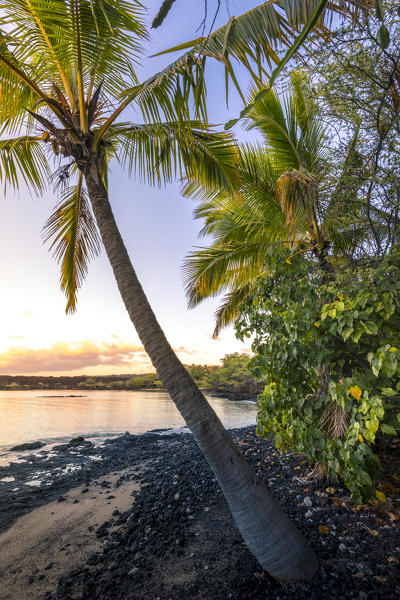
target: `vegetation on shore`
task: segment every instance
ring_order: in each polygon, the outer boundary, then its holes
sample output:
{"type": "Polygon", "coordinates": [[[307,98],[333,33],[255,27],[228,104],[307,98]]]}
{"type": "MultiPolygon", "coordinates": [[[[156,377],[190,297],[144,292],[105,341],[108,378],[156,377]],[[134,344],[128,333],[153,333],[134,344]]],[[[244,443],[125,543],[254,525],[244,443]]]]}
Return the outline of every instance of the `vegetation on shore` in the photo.
{"type": "MultiPolygon", "coordinates": [[[[5,375],[0,375],[0,390],[16,391],[21,390],[161,390],[165,389],[156,373],[147,373],[143,374],[131,374],[96,376],[79,375],[75,376],[39,376],[23,375],[19,376],[5,375]]],[[[198,386],[209,392],[234,400],[254,398],[265,388],[263,382],[257,381],[248,370],[249,356],[245,354],[234,353],[226,356],[222,359],[222,365],[187,365],[186,368],[198,386]]]]}

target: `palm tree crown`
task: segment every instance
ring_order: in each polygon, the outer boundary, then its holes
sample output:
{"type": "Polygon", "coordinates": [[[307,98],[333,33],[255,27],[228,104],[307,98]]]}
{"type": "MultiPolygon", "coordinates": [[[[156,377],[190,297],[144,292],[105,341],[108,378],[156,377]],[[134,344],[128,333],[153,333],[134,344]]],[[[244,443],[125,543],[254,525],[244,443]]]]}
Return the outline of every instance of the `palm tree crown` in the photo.
{"type": "MultiPolygon", "coordinates": [[[[277,50],[279,46],[290,46],[298,26],[310,17],[310,2],[266,2],[229,23],[206,38],[199,38],[181,46],[186,52],[162,71],[143,82],[139,81],[134,68],[143,56],[145,43],[148,38],[143,5],[137,0],[1,0],[0,51],[0,118],[2,138],[0,142],[0,177],[7,186],[16,187],[22,179],[32,191],[39,192],[49,183],[52,157],[59,160],[59,167],[51,181],[63,183],[59,204],[45,226],[45,239],[49,240],[61,267],[61,286],[67,296],[67,311],[75,311],[77,290],[85,277],[89,260],[99,252],[99,237],[86,195],[82,168],[89,155],[97,155],[103,180],[107,181],[107,165],[114,155],[152,183],[165,181],[184,171],[193,175],[195,170],[216,183],[226,186],[233,175],[229,167],[237,149],[228,135],[206,133],[200,121],[206,122],[204,71],[207,58],[214,58],[225,64],[226,76],[237,84],[231,58],[241,61],[258,81],[264,75],[263,58],[270,65],[278,62],[277,50]],[[129,104],[136,104],[142,115],[142,123],[116,122],[119,116],[129,104]],[[189,112],[190,101],[194,107],[193,121],[189,112]],[[258,74],[251,68],[251,63],[257,64],[258,74]]],[[[363,8],[367,2],[352,1],[331,6],[338,12],[363,8]]]]}
{"type": "Polygon", "coordinates": [[[328,132],[320,118],[318,104],[310,92],[308,80],[301,71],[294,71],[291,77],[291,92],[280,98],[277,92],[272,90],[254,105],[246,119],[247,129],[259,131],[263,139],[261,143],[245,144],[240,147],[240,184],[234,190],[207,185],[195,178],[188,178],[184,190],[187,195],[195,196],[201,201],[194,214],[205,221],[201,234],[211,235],[213,242],[209,247],[196,249],[189,255],[184,265],[189,303],[194,306],[210,295],[218,295],[224,290],[229,290],[216,314],[216,326],[214,334],[237,317],[239,305],[255,287],[258,277],[272,271],[276,260],[290,260],[290,256],[299,252],[307,252],[316,259],[322,270],[329,271],[333,268],[327,259],[328,253],[351,253],[363,239],[365,243],[367,238],[365,207],[357,195],[360,180],[361,158],[354,149],[357,133],[350,145],[335,185],[332,185],[331,171],[332,165],[329,159],[328,132]],[[349,178],[354,178],[354,186],[349,185],[349,178]],[[342,184],[347,180],[345,194],[342,184]]]}

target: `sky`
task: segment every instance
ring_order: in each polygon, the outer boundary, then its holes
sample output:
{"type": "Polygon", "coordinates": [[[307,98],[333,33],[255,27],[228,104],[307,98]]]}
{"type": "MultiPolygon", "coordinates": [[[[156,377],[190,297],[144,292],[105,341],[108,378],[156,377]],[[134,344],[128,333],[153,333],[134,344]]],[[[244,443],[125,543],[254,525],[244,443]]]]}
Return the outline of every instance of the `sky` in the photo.
{"type": "MultiPolygon", "coordinates": [[[[59,288],[59,269],[47,246],[43,245],[40,231],[58,199],[51,189],[41,197],[34,197],[22,186],[18,193],[0,194],[2,216],[0,242],[0,374],[61,375],[87,374],[96,375],[149,372],[152,367],[125,310],[104,252],[90,264],[88,276],[78,296],[78,311],[73,315],[65,315],[65,299],[59,288]]],[[[178,181],[159,190],[129,177],[115,164],[111,164],[110,197],[117,222],[139,278],[168,339],[184,364],[217,364],[225,354],[235,352],[250,352],[250,343],[242,343],[235,339],[233,328],[224,329],[217,340],[212,339],[213,315],[219,303],[217,299],[209,299],[196,308],[188,310],[183,286],[182,261],[189,251],[205,242],[197,238],[202,222],[193,220],[194,201],[180,196],[178,181]]],[[[197,0],[177,0],[163,26],[152,32],[146,55],[150,57],[153,53],[197,37],[197,30],[203,18],[204,3],[197,0]]],[[[220,64],[210,62],[207,70],[209,121],[222,124],[239,113],[242,107],[241,101],[232,90],[228,109],[225,104],[224,70],[220,64]]],[[[237,15],[258,4],[247,0],[229,0],[229,15],[224,0],[215,26],[224,24],[231,15],[237,15]]],[[[170,57],[146,58],[137,70],[141,80],[161,69],[174,58],[170,57]]],[[[145,0],[151,22],[162,0],[145,0]]],[[[246,87],[248,76],[241,73],[241,83],[246,87]]],[[[129,111],[122,117],[135,119],[135,115],[129,111]]],[[[208,1],[210,14],[217,3],[208,1]]],[[[240,140],[244,137],[239,127],[236,132],[240,140]]]]}

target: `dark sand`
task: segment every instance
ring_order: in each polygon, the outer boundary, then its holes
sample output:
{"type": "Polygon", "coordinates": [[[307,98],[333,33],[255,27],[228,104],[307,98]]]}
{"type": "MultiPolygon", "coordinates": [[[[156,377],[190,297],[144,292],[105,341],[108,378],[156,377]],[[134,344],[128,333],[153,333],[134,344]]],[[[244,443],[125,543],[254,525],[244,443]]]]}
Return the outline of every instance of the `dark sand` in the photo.
{"type": "MultiPolygon", "coordinates": [[[[100,488],[104,477],[98,479],[96,485],[82,486],[74,488],[64,496],[65,500],[51,502],[33,510],[19,518],[8,530],[0,534],[0,600],[29,600],[43,598],[47,591],[56,589],[59,577],[85,563],[90,554],[101,551],[105,541],[90,532],[98,528],[101,523],[110,519],[114,510],[126,511],[132,504],[131,491],[139,489],[139,485],[130,481],[121,484],[118,488],[110,490],[100,488]]],[[[128,469],[106,477],[112,486],[119,476],[129,473],[128,469]]]]}

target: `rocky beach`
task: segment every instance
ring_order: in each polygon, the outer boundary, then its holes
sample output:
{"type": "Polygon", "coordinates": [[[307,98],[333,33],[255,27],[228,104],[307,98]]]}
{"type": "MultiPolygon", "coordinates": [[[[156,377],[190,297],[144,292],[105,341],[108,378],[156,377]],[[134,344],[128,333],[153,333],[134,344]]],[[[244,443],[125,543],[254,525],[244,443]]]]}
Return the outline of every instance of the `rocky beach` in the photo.
{"type": "Polygon", "coordinates": [[[311,583],[287,587],[281,586],[265,574],[243,543],[212,473],[190,434],[156,431],[141,435],[124,434],[96,446],[80,437],[49,449],[39,449],[20,460],[0,469],[0,597],[5,600],[41,599],[46,600],[145,600],[221,599],[248,600],[371,599],[393,600],[399,597],[400,544],[398,522],[399,498],[388,494],[386,506],[352,506],[346,489],[326,480],[304,480],[311,468],[303,457],[277,453],[273,441],[256,437],[254,427],[231,430],[234,440],[308,540],[320,559],[320,571],[311,583]]]}

